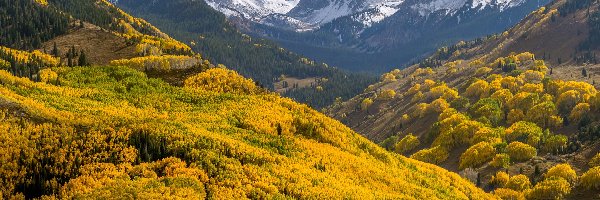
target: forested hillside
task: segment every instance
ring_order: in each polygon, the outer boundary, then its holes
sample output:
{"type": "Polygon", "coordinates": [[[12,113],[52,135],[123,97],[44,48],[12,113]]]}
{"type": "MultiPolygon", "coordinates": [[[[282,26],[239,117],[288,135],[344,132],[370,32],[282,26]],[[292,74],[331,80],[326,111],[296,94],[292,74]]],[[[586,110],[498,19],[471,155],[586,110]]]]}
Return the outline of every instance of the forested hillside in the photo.
{"type": "Polygon", "coordinates": [[[125,196],[147,199],[160,198],[213,198],[220,199],[243,198],[395,198],[488,199],[493,198],[458,176],[434,166],[409,159],[387,152],[339,123],[307,107],[257,88],[254,83],[239,76],[235,72],[219,68],[210,69],[186,80],[184,88],[172,86],[159,79],[150,79],[143,73],[127,67],[59,67],[42,69],[42,82],[35,82],[0,71],[0,104],[2,108],[0,124],[1,175],[3,183],[0,188],[3,198],[24,197],[85,198],[119,198],[125,196]]]}
{"type": "Polygon", "coordinates": [[[365,74],[348,73],[323,63],[318,63],[286,50],[267,40],[253,38],[240,32],[226,20],[224,15],[214,10],[203,1],[178,0],[170,1],[147,1],[119,0],[117,5],[130,13],[148,20],[179,40],[191,44],[193,49],[211,62],[225,65],[245,76],[251,78],[266,88],[274,89],[274,83],[279,81],[282,76],[300,79],[327,79],[327,81],[311,84],[305,87],[289,84],[289,92],[283,93],[284,96],[290,97],[300,102],[319,108],[330,105],[339,97],[345,100],[357,94],[368,85],[377,81],[373,76],[365,74]]]}
{"type": "Polygon", "coordinates": [[[457,172],[482,188],[491,191],[502,198],[518,199],[596,199],[600,197],[598,166],[597,162],[600,157],[600,96],[596,87],[597,74],[593,60],[582,60],[581,55],[594,55],[597,50],[594,44],[594,17],[598,11],[598,1],[564,1],[557,1],[533,13],[517,26],[502,34],[480,40],[465,42],[438,50],[436,54],[420,63],[404,70],[396,70],[382,75],[379,83],[369,86],[364,93],[347,102],[339,103],[329,108],[328,113],[389,150],[457,172]],[[520,49],[531,49],[542,54],[505,52],[520,49]],[[555,23],[579,27],[581,34],[577,35],[577,29],[558,27],[555,23]],[[569,55],[571,51],[576,53],[564,59],[557,59],[557,55],[569,55]]]}
{"type": "MultiPolygon", "coordinates": [[[[6,1],[2,16],[3,35],[13,35],[21,40],[5,40],[0,47],[0,199],[117,199],[121,198],[144,199],[330,199],[340,198],[361,199],[496,199],[494,195],[486,193],[456,174],[431,165],[388,152],[336,121],[308,107],[260,87],[254,82],[221,65],[214,65],[199,55],[193,53],[187,45],[171,38],[141,19],[132,17],[104,0],[70,1],[66,0],[6,1]],[[42,18],[38,24],[10,24],[14,16],[45,16],[48,12],[56,18],[42,18]],[[109,57],[111,44],[123,45],[127,52],[114,51],[117,55],[109,57]],[[48,32],[48,26],[58,26],[66,22],[63,32],[48,32]],[[90,50],[101,39],[105,39],[107,44],[90,50]],[[31,33],[13,27],[30,27],[31,33]],[[31,35],[39,35],[40,39],[30,39],[31,35]]],[[[314,90],[327,92],[325,85],[317,85],[314,90]]],[[[322,77],[319,82],[329,81],[322,77]]]]}
{"type": "Polygon", "coordinates": [[[477,43],[462,43],[441,49],[427,61],[432,62],[439,62],[447,60],[467,59],[484,56],[491,57],[507,56],[513,52],[531,52],[544,59],[555,67],[560,66],[594,64],[598,63],[596,56],[599,52],[598,34],[600,29],[599,24],[598,0],[558,0],[532,13],[514,27],[502,33],[487,38],[477,43]]]}

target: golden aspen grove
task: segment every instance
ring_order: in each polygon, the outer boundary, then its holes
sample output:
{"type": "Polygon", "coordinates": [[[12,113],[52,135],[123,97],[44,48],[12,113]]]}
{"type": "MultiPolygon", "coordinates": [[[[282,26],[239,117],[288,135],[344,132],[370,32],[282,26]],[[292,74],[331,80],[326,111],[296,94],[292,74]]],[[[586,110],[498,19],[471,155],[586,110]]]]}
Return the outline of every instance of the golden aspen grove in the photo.
{"type": "MultiPolygon", "coordinates": [[[[467,38],[455,37],[445,42],[457,42],[455,45],[440,48],[423,58],[415,57],[409,63],[398,63],[398,69],[385,68],[386,71],[346,71],[318,58],[305,57],[278,46],[294,42],[285,40],[288,36],[306,39],[306,45],[317,41],[324,47],[349,45],[373,55],[398,53],[390,47],[370,46],[371,42],[398,44],[390,37],[373,38],[354,44],[362,38],[343,35],[346,32],[335,24],[389,13],[377,13],[396,9],[396,16],[407,14],[408,19],[376,21],[369,18],[368,25],[352,21],[353,32],[368,35],[370,25],[390,34],[414,34],[392,31],[382,26],[410,20],[410,23],[418,23],[426,4],[403,8],[414,1],[382,1],[363,12],[338,18],[321,28],[281,13],[262,16],[258,27],[242,13],[228,17],[246,3],[276,4],[292,13],[307,5],[306,1],[239,1],[234,7],[223,7],[219,0],[164,0],[140,3],[132,0],[0,0],[0,199],[415,199],[415,200],[562,200],[563,199],[600,199],[600,67],[595,54],[600,53],[600,0],[519,1],[469,1],[460,10],[429,13],[424,21],[442,21],[470,30],[480,23],[498,23],[478,14],[523,5],[536,8],[507,31],[471,41],[458,41],[467,38]],[[472,9],[480,9],[471,15],[482,17],[477,23],[465,18],[472,9]],[[331,43],[326,29],[334,29],[338,37],[331,43]],[[289,26],[290,30],[279,32],[269,25],[289,26]],[[274,41],[267,40],[272,37],[282,38],[274,41]]],[[[376,1],[312,0],[315,5],[349,3],[361,5],[376,1]]],[[[315,50],[314,54],[338,54],[337,57],[347,53],[315,50]]],[[[429,7],[449,3],[443,0],[431,0],[429,7]]],[[[426,50],[414,47],[415,55],[425,56],[426,50]]],[[[290,48],[306,52],[311,46],[290,48]]],[[[511,10],[511,19],[522,11],[511,10]]]]}
{"type": "Polygon", "coordinates": [[[124,195],[136,198],[170,197],[187,198],[205,197],[219,199],[242,198],[349,198],[488,199],[493,198],[457,175],[432,165],[419,162],[388,152],[355,133],[341,124],[305,106],[274,94],[257,91],[243,82],[227,83],[227,79],[240,80],[240,76],[226,69],[216,68],[189,78],[184,87],[171,86],[160,80],[147,78],[143,73],[127,67],[101,67],[49,68],[58,75],[55,81],[44,83],[16,77],[4,71],[0,72],[2,113],[0,142],[3,154],[1,161],[2,193],[5,198],[45,196],[51,198],[119,197],[124,195]],[[225,79],[221,86],[204,87],[196,85],[213,73],[230,74],[219,78],[225,79]]]}
{"type": "MultiPolygon", "coordinates": [[[[528,173],[523,172],[523,167],[545,155],[562,155],[577,151],[579,138],[590,137],[598,137],[595,127],[600,113],[600,94],[593,85],[583,82],[558,80],[546,77],[549,70],[544,61],[535,59],[533,54],[526,52],[496,59],[487,64],[480,59],[473,61],[458,61],[435,68],[410,68],[403,70],[398,70],[382,75],[382,80],[365,91],[371,91],[381,87],[387,91],[396,86],[403,89],[394,90],[402,98],[396,101],[406,102],[405,113],[398,111],[401,126],[406,132],[419,131],[421,134],[405,134],[399,133],[382,141],[381,145],[389,150],[409,156],[414,159],[442,166],[454,168],[466,177],[469,170],[473,170],[478,180],[471,180],[478,185],[488,189],[501,198],[516,199],[560,199],[568,197],[572,190],[596,193],[595,185],[591,183],[595,176],[595,169],[590,169],[584,182],[580,177],[586,172],[587,166],[578,172],[574,171],[568,163],[549,163],[545,169],[530,169],[528,173]],[[448,70],[456,67],[463,71],[477,71],[474,77],[464,76],[469,80],[454,82],[452,79],[458,71],[448,70]],[[570,127],[584,127],[590,124],[592,128],[575,135],[566,136],[570,127]],[[509,174],[483,174],[482,170],[488,173],[515,170],[515,164],[517,172],[511,172],[510,179],[501,178],[509,174]],[[420,121],[431,122],[430,127],[411,128],[412,125],[418,125],[420,121]],[[502,66],[511,64],[516,68],[509,73],[502,72],[502,66]],[[453,81],[449,83],[433,80],[444,80],[453,81]]],[[[395,102],[387,98],[381,98],[381,93],[368,92],[367,95],[357,97],[357,102],[362,102],[360,112],[378,113],[377,109],[387,109],[386,104],[395,102]]],[[[590,167],[597,166],[598,158],[589,158],[590,167]]]]}

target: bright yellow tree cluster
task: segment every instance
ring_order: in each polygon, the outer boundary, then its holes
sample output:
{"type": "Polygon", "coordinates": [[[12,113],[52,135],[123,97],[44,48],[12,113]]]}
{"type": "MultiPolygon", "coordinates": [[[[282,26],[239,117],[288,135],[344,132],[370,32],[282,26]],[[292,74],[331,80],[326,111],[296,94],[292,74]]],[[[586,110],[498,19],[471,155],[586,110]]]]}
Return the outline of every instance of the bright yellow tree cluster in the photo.
{"type": "Polygon", "coordinates": [[[483,164],[488,162],[494,158],[496,151],[493,146],[489,143],[485,142],[479,142],[469,148],[461,155],[459,165],[459,169],[471,168],[475,168],[480,166],[483,164]]]}
{"type": "MultiPolygon", "coordinates": [[[[1,46],[0,47],[0,54],[5,54],[10,56],[18,62],[23,64],[27,64],[31,62],[41,62],[49,67],[59,66],[59,59],[52,56],[44,53],[37,50],[30,52],[13,49],[1,46]]],[[[6,62],[4,59],[3,65],[6,67],[6,62]]]]}
{"type": "Polygon", "coordinates": [[[394,145],[394,148],[395,152],[402,154],[413,150],[418,146],[420,145],[420,141],[419,141],[418,137],[415,136],[411,134],[408,134],[394,145]]]}
{"type": "Polygon", "coordinates": [[[204,66],[207,64],[202,60],[200,56],[196,56],[192,57],[188,56],[168,55],[162,55],[160,56],[151,56],[139,57],[128,59],[114,60],[110,62],[110,65],[115,66],[126,66],[143,71],[152,70],[166,71],[173,70],[182,70],[196,67],[197,68],[204,66]]]}

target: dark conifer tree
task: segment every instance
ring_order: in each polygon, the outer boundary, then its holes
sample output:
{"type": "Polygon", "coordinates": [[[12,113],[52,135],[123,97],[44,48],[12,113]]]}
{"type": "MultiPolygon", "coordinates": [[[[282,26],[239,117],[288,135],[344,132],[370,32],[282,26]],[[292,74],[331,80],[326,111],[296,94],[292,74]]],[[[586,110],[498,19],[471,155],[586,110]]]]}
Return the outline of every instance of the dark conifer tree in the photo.
{"type": "Polygon", "coordinates": [[[89,63],[87,61],[86,55],[84,51],[82,49],[79,55],[78,64],[80,66],[89,66],[89,63]]]}

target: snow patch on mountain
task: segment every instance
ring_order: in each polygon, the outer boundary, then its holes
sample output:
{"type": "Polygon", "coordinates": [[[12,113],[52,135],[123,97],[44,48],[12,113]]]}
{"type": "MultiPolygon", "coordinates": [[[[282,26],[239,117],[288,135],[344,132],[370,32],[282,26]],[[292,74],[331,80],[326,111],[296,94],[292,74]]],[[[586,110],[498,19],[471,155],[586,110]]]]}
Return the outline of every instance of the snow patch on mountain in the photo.
{"type": "Polygon", "coordinates": [[[422,16],[426,16],[433,13],[440,12],[444,12],[445,15],[453,15],[462,8],[471,4],[470,9],[475,9],[482,10],[489,7],[498,9],[503,12],[505,9],[513,7],[518,6],[525,2],[527,0],[434,0],[427,3],[422,3],[411,6],[412,9],[416,11],[422,16]]]}
{"type": "Polygon", "coordinates": [[[525,3],[526,0],[473,0],[472,7],[470,8],[475,8],[484,9],[487,5],[495,6],[501,10],[502,11],[508,8],[518,6],[524,3],[525,3]]]}
{"type": "Polygon", "coordinates": [[[403,3],[404,0],[397,0],[393,1],[389,1],[381,2],[378,4],[371,5],[368,10],[355,14],[352,17],[353,20],[362,23],[366,27],[370,27],[374,24],[384,20],[386,18],[393,15],[399,10],[399,6],[403,3]]]}
{"type": "Polygon", "coordinates": [[[223,13],[228,16],[237,16],[247,18],[247,19],[258,20],[262,19],[262,18],[272,14],[284,14],[288,12],[296,6],[301,0],[206,0],[206,3],[215,9],[223,13]]]}
{"type": "MultiPolygon", "coordinates": [[[[205,0],[210,6],[228,16],[235,16],[244,18],[261,24],[293,30],[300,32],[317,29],[321,26],[334,20],[343,17],[349,17],[354,21],[362,24],[364,27],[355,27],[363,30],[372,26],[380,22],[393,15],[403,8],[411,9],[417,12],[420,16],[425,17],[434,13],[454,16],[460,9],[470,9],[477,11],[489,8],[499,9],[500,11],[523,4],[526,0],[423,0],[416,2],[413,1],[409,3],[404,0],[205,0]],[[313,7],[301,6],[309,2],[312,3],[319,3],[311,5],[319,5],[313,7]]],[[[360,34],[361,30],[355,30],[360,34]]]]}

